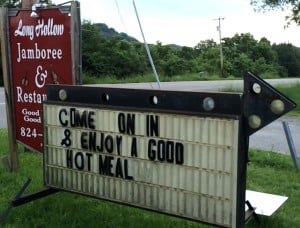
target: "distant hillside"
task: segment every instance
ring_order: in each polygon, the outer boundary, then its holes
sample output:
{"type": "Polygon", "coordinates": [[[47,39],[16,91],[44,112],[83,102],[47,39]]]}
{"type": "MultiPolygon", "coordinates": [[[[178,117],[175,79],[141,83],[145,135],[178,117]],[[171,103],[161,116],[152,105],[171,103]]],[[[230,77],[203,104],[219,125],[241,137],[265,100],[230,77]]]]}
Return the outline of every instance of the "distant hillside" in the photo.
{"type": "MultiPolygon", "coordinates": [[[[95,24],[99,30],[101,34],[102,35],[107,38],[117,37],[118,38],[124,39],[130,42],[141,42],[135,38],[131,36],[130,36],[126,33],[121,32],[121,33],[118,32],[113,28],[108,27],[105,23],[95,23],[95,24]]],[[[164,44],[165,46],[169,46],[176,49],[181,48],[182,46],[175,44],[164,44]]]]}
{"type": "Polygon", "coordinates": [[[125,33],[122,32],[122,33],[117,32],[114,28],[110,28],[104,23],[97,23],[94,25],[96,25],[100,32],[102,36],[109,38],[116,37],[124,39],[128,41],[132,41],[139,42],[136,38],[130,36],[125,33]]]}

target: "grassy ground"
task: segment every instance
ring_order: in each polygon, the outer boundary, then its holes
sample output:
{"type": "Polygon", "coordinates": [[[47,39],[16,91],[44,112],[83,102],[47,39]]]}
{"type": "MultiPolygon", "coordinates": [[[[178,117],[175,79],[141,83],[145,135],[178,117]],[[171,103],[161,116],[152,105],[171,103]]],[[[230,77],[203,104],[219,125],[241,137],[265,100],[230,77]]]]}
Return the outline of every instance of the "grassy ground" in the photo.
{"type": "MultiPolygon", "coordinates": [[[[274,228],[293,227],[300,227],[300,219],[299,215],[300,211],[300,178],[299,171],[294,170],[293,167],[291,157],[286,155],[276,154],[269,152],[252,151],[250,154],[250,158],[251,162],[248,167],[248,173],[247,188],[249,189],[282,195],[289,197],[285,204],[271,217],[261,217],[261,223],[259,227],[270,227],[274,228]]],[[[253,221],[249,224],[252,228],[253,221]]]]}
{"type": "MultiPolygon", "coordinates": [[[[1,227],[81,227],[147,227],[176,227],[180,228],[185,227],[210,227],[202,224],[129,207],[115,204],[87,197],[69,193],[61,192],[13,209],[1,227]]],[[[260,227],[268,228],[296,227],[300,227],[300,175],[293,167],[292,159],[288,156],[269,152],[255,151],[250,151],[250,158],[251,162],[248,166],[248,175],[247,188],[252,190],[261,191],[288,196],[289,198],[285,204],[271,217],[265,217],[259,216],[261,222],[259,225],[253,219],[245,226],[249,228],[260,227]]],[[[1,163],[0,166],[0,213],[3,212],[17,192],[28,178],[33,179],[27,190],[28,193],[43,188],[42,174],[43,170],[42,163],[42,156],[35,153],[25,152],[20,148],[20,169],[14,173],[5,172],[1,163]]],[[[7,153],[7,134],[5,129],[0,129],[0,157],[7,153]]]]}
{"type": "Polygon", "coordinates": [[[294,101],[297,105],[297,107],[292,111],[290,115],[299,116],[300,118],[300,84],[296,84],[296,85],[285,87],[284,86],[276,87],[276,88],[286,96],[294,101]]]}
{"type": "MultiPolygon", "coordinates": [[[[85,74],[83,76],[83,83],[86,84],[104,84],[125,83],[129,83],[150,82],[156,82],[156,80],[153,74],[148,73],[143,75],[138,75],[121,79],[117,79],[116,77],[110,76],[100,77],[102,78],[91,76],[93,75],[85,74]]],[[[209,80],[226,80],[239,79],[232,76],[231,76],[224,78],[219,77],[221,76],[215,75],[210,75],[202,74],[202,75],[195,73],[191,73],[189,74],[179,75],[175,75],[171,77],[163,76],[159,75],[159,79],[161,82],[178,81],[190,81],[209,80]]]]}

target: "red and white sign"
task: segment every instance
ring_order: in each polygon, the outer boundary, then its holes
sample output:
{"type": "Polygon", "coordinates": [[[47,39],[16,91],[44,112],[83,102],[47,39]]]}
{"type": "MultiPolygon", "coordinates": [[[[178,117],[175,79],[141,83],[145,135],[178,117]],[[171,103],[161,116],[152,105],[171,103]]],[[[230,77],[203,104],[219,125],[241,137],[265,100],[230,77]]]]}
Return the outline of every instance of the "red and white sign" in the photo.
{"type": "Polygon", "coordinates": [[[9,36],[11,55],[12,77],[13,95],[15,115],[16,131],[16,140],[29,148],[39,152],[43,151],[42,103],[46,98],[46,88],[47,84],[73,84],[72,69],[71,46],[71,31],[70,26],[71,17],[67,13],[63,13],[56,7],[51,9],[42,9],[38,10],[38,18],[31,18],[31,10],[21,10],[14,16],[9,16],[9,36]]]}

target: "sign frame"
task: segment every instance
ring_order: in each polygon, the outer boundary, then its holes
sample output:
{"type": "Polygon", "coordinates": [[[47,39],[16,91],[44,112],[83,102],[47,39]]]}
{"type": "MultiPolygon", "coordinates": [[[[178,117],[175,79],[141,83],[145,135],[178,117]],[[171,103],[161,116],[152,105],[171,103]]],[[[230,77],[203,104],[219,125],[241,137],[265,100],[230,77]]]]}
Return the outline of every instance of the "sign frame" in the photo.
{"type": "MultiPolygon", "coordinates": [[[[205,223],[228,227],[243,227],[245,222],[245,208],[246,178],[248,158],[249,136],[277,118],[294,108],[296,104],[251,72],[247,72],[244,76],[244,94],[192,92],[183,91],[149,90],[110,88],[89,87],[75,86],[49,86],[47,92],[48,99],[44,104],[44,129],[45,135],[44,178],[45,186],[51,189],[62,190],[85,195],[97,198],[161,213],[205,223]],[[64,121],[62,116],[59,116],[61,126],[55,125],[54,128],[65,127],[62,140],[60,138],[48,141],[53,133],[50,129],[51,121],[48,122],[47,109],[52,110],[50,106],[54,106],[54,113],[58,111],[56,108],[63,108],[62,114],[67,116],[67,110],[63,107],[83,109],[117,111],[133,113],[138,111],[164,114],[169,115],[180,115],[215,118],[216,119],[220,118],[234,120],[238,123],[236,131],[238,131],[237,140],[237,150],[235,167],[233,168],[236,172],[232,174],[235,178],[233,183],[234,187],[232,204],[230,208],[231,218],[225,222],[220,222],[215,219],[215,215],[196,219],[187,214],[174,213],[163,209],[158,209],[154,207],[146,207],[142,204],[130,202],[100,195],[94,195],[84,188],[90,188],[90,182],[86,180],[83,189],[69,186],[70,175],[66,174],[74,172],[72,166],[68,167],[72,171],[58,170],[66,164],[60,160],[60,151],[53,156],[59,159],[59,164],[49,164],[52,162],[49,153],[51,154],[51,142],[56,148],[65,145],[67,149],[71,144],[67,145],[65,142],[70,135],[70,126],[64,121]]],[[[74,128],[80,128],[82,123],[76,124],[73,116],[74,128]]],[[[81,135],[81,149],[85,143],[85,138],[82,142],[82,132],[81,135]]],[[[94,127],[94,121],[84,123],[94,127]]],[[[84,119],[89,118],[84,114],[84,119]]],[[[96,111],[90,111],[90,113],[96,113],[96,111]]],[[[73,182],[77,180],[72,177],[73,182]]],[[[84,167],[77,167],[78,170],[84,167]]],[[[82,122],[79,118],[77,121],[82,122]]],[[[78,113],[82,112],[78,109],[78,113]]],[[[70,160],[67,155],[68,162],[70,160]]],[[[101,172],[98,176],[102,176],[101,172]]]]}

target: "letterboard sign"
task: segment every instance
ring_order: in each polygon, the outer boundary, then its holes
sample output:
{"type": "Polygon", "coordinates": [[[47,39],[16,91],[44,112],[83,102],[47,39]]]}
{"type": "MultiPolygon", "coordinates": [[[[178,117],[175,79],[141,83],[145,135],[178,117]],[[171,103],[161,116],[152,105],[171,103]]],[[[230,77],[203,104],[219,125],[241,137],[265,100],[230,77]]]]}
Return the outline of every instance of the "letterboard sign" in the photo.
{"type": "Polygon", "coordinates": [[[246,72],[244,79],[244,94],[213,93],[155,90],[147,90],[51,85],[47,90],[47,100],[43,105],[44,119],[44,180],[46,186],[150,210],[225,227],[244,227],[245,217],[246,168],[249,136],[255,132],[296,107],[296,104],[251,72],[246,72]]]}
{"type": "Polygon", "coordinates": [[[238,194],[239,184],[243,184],[243,178],[239,183],[238,178],[239,163],[244,164],[244,153],[238,154],[242,151],[240,131],[241,120],[238,114],[240,110],[240,106],[234,106],[235,102],[240,102],[242,96],[225,94],[221,96],[202,93],[113,89],[78,87],[49,87],[47,100],[44,105],[44,130],[45,136],[44,167],[45,182],[47,186],[121,203],[222,226],[235,226],[244,212],[236,209],[244,206],[243,195],[238,194]],[[224,107],[224,102],[230,105],[224,107]],[[222,108],[223,115],[219,114],[222,108]]]}

